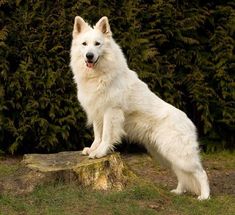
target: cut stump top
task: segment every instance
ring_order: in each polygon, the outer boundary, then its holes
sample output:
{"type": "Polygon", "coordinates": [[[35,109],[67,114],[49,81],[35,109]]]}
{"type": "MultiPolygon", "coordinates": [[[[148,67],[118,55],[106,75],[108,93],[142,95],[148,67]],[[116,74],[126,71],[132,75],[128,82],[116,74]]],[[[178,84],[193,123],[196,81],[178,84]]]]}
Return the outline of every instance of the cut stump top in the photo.
{"type": "Polygon", "coordinates": [[[53,154],[25,154],[22,161],[27,167],[38,170],[42,172],[47,172],[65,170],[77,168],[84,166],[88,166],[94,164],[110,159],[110,156],[120,159],[119,155],[117,154],[110,155],[99,159],[90,159],[86,156],[82,156],[81,151],[72,151],[70,152],[61,152],[53,154]]]}

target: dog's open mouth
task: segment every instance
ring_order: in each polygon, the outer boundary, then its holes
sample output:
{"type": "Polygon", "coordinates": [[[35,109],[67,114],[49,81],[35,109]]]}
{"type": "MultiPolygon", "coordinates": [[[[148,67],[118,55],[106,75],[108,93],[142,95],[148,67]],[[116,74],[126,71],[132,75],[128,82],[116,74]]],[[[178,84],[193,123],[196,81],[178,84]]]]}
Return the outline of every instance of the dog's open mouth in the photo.
{"type": "Polygon", "coordinates": [[[95,62],[91,61],[92,60],[87,60],[86,62],[86,66],[89,68],[94,68],[94,67],[98,61],[99,57],[98,57],[95,62]]]}

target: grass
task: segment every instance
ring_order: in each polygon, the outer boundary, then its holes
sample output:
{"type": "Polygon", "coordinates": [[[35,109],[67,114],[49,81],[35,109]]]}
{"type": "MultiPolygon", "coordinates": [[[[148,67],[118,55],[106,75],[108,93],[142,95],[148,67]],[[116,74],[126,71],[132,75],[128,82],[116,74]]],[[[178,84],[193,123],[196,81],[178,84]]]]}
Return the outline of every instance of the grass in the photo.
{"type": "Polygon", "coordinates": [[[210,154],[203,154],[203,159],[208,160],[211,165],[211,168],[216,168],[225,170],[226,169],[235,169],[235,152],[225,151],[221,151],[223,152],[217,152],[210,154]]]}
{"type": "Polygon", "coordinates": [[[142,215],[162,214],[166,215],[171,214],[184,214],[197,215],[201,214],[206,215],[221,214],[232,215],[235,211],[235,198],[231,196],[222,196],[216,197],[208,201],[200,202],[191,196],[175,196],[167,191],[142,181],[139,185],[131,186],[122,192],[110,192],[92,191],[88,189],[79,188],[74,185],[54,184],[43,186],[38,188],[31,194],[23,196],[1,195],[0,198],[0,215],[10,214],[11,215],[26,214],[39,215],[37,214],[59,215],[83,214],[106,215],[112,214],[115,215],[129,214],[142,215]]]}
{"type": "MultiPolygon", "coordinates": [[[[199,202],[196,198],[190,195],[177,196],[170,193],[168,189],[160,185],[155,184],[145,180],[137,179],[133,183],[128,186],[124,191],[116,192],[93,191],[87,188],[82,188],[72,184],[55,183],[38,187],[35,191],[30,194],[22,196],[15,196],[11,194],[0,194],[0,215],[74,215],[78,214],[95,215],[152,215],[156,214],[165,215],[216,215],[218,214],[231,215],[235,214],[235,195],[219,194],[221,195],[213,196],[211,200],[199,202]]],[[[213,155],[203,155],[203,159],[211,162],[215,166],[219,166],[219,168],[233,169],[234,171],[235,166],[231,165],[235,160],[234,154],[224,153],[213,155]]],[[[0,173],[8,174],[12,172],[17,168],[17,164],[11,165],[4,165],[0,164],[0,173]]]]}
{"type": "Polygon", "coordinates": [[[1,161],[0,164],[0,176],[5,176],[9,175],[13,173],[19,168],[19,164],[12,165],[6,164],[1,164],[1,161]]]}

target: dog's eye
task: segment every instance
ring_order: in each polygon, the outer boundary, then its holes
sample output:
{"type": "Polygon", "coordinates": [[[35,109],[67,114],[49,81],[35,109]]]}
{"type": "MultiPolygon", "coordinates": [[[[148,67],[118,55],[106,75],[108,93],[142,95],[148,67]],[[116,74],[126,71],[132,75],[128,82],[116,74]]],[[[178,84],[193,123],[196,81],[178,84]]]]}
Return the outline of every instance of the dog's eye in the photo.
{"type": "Polygon", "coordinates": [[[100,42],[95,42],[95,46],[99,46],[100,44],[100,42]]]}
{"type": "Polygon", "coordinates": [[[85,46],[88,44],[85,42],[83,42],[82,45],[85,46]]]}

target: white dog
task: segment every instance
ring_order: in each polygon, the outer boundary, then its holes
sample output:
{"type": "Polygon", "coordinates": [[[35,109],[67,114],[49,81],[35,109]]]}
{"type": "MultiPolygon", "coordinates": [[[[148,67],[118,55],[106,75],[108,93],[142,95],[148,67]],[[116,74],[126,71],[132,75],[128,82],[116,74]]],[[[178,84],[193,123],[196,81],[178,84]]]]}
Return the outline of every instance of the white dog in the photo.
{"type": "Polygon", "coordinates": [[[120,143],[122,137],[126,137],[133,141],[138,142],[143,144],[154,158],[159,158],[169,165],[177,176],[178,182],[177,188],[172,191],[178,195],[188,190],[197,193],[199,200],[208,199],[210,193],[207,175],[202,166],[200,161],[196,130],[195,127],[188,117],[183,112],[162,100],[149,90],[146,84],[140,80],[135,72],[129,69],[125,58],[120,48],[114,40],[107,17],[102,17],[92,29],[81,17],[77,16],[75,20],[73,32],[73,38],[71,50],[71,66],[78,89],[77,96],[88,117],[88,124],[93,124],[94,134],[94,141],[90,148],[84,148],[83,153],[91,158],[99,158],[104,156],[114,149],[114,145],[120,143]]]}

